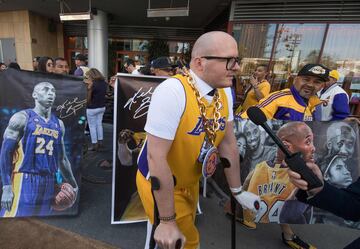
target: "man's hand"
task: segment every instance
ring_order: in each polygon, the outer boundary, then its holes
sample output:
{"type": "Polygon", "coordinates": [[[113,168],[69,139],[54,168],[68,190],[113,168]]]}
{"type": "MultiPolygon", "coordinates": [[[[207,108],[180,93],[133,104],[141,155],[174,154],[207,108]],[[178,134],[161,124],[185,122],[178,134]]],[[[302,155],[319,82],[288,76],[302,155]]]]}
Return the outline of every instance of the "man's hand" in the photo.
{"type": "Polygon", "coordinates": [[[164,249],[177,249],[179,248],[175,248],[176,244],[176,243],[180,238],[181,242],[181,249],[183,249],[185,245],[186,240],[184,236],[179,229],[175,221],[171,221],[167,222],[161,222],[158,226],[155,231],[154,236],[155,241],[159,248],[164,249]]]}
{"type": "Polygon", "coordinates": [[[58,185],[57,193],[54,198],[54,202],[52,206],[53,209],[57,211],[63,211],[71,207],[72,207],[76,200],[77,196],[77,188],[73,188],[69,183],[64,183],[59,186],[58,185]]]}
{"type": "Polygon", "coordinates": [[[116,75],[115,75],[111,77],[109,83],[110,86],[114,88],[115,87],[116,79],[117,79],[116,75]]]}
{"type": "Polygon", "coordinates": [[[2,189],[3,191],[1,199],[1,207],[5,209],[10,212],[11,209],[14,196],[14,194],[12,190],[12,185],[4,185],[2,189]]]}
{"type": "Polygon", "coordinates": [[[257,79],[258,78],[256,78],[252,75],[251,74],[250,79],[249,81],[252,86],[252,87],[256,87],[259,83],[257,79]]]}
{"type": "Polygon", "coordinates": [[[250,192],[244,191],[239,194],[234,196],[235,198],[238,202],[244,209],[248,209],[251,211],[256,214],[258,210],[260,202],[261,201],[259,196],[252,193],[250,192]],[[258,203],[256,206],[256,202],[258,203]]]}
{"type": "MultiPolygon", "coordinates": [[[[309,191],[308,190],[308,183],[304,180],[301,178],[300,174],[297,173],[289,169],[288,170],[288,174],[291,182],[297,187],[302,190],[307,191],[311,194],[309,195],[315,195],[320,192],[323,188],[323,186],[319,187],[320,188],[315,188],[309,191]]],[[[316,164],[312,162],[308,162],[307,165],[320,180],[322,183],[324,182],[322,173],[321,172],[319,168],[316,164]]]]}

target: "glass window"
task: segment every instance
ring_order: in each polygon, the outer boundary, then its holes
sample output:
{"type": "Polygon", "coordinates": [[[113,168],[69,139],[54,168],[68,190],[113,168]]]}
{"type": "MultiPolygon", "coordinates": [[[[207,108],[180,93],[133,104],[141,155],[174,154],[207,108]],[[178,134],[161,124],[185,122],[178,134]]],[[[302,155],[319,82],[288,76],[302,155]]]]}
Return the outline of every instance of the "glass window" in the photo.
{"type": "Polygon", "coordinates": [[[188,52],[189,52],[190,47],[190,43],[182,42],[178,42],[170,41],[169,43],[168,41],[169,48],[169,52],[171,53],[184,54],[188,52]]]}
{"type": "Polygon", "coordinates": [[[274,64],[273,71],[277,79],[287,79],[289,75],[295,74],[300,70],[302,66],[308,63],[316,63],[318,59],[325,32],[326,24],[280,24],[278,30],[274,48],[275,53],[274,56],[274,64]]]}
{"type": "Polygon", "coordinates": [[[340,73],[340,78],[338,83],[342,84],[347,91],[349,88],[354,92],[360,92],[360,89],[358,89],[360,74],[360,47],[359,43],[360,33],[360,24],[330,24],[321,60],[322,63],[332,69],[337,69],[340,73]]]}
{"type": "Polygon", "coordinates": [[[185,54],[190,52],[190,43],[184,43],[183,53],[185,54]]]}
{"type": "Polygon", "coordinates": [[[243,59],[241,59],[239,75],[237,78],[235,89],[237,102],[238,101],[242,102],[247,88],[250,75],[254,72],[257,65],[262,64],[268,64],[270,60],[271,55],[271,51],[276,28],[276,24],[235,24],[233,28],[233,37],[238,41],[239,57],[243,59]]]}
{"type": "Polygon", "coordinates": [[[0,62],[2,62],[8,64],[11,62],[16,62],[16,58],[15,39],[13,38],[4,38],[0,39],[0,62]]]}
{"type": "Polygon", "coordinates": [[[241,75],[249,76],[255,69],[257,64],[268,64],[270,59],[272,46],[276,28],[276,24],[236,24],[233,28],[233,33],[235,38],[238,42],[239,50],[239,55],[242,59],[240,67],[241,75]]]}
{"type": "Polygon", "coordinates": [[[132,40],[124,40],[124,44],[123,42],[124,45],[123,50],[126,51],[132,51],[132,40]]]}
{"type": "Polygon", "coordinates": [[[88,47],[88,41],[87,37],[69,37],[68,40],[68,48],[73,49],[87,49],[88,47]]]}
{"type": "Polygon", "coordinates": [[[170,41],[172,42],[168,42],[169,48],[169,52],[172,53],[178,53],[179,48],[181,48],[181,44],[180,46],[181,43],[177,42],[170,41]]]}
{"type": "Polygon", "coordinates": [[[122,39],[110,38],[109,41],[109,45],[113,50],[124,51],[148,51],[148,41],[146,40],[141,40],[133,39],[135,40],[127,39],[122,39]]]}
{"type": "MultiPolygon", "coordinates": [[[[87,43],[85,46],[85,37],[75,37],[75,48],[78,49],[82,49],[87,47],[87,43]]],[[[87,42],[87,39],[86,40],[87,42]]]]}
{"type": "Polygon", "coordinates": [[[146,40],[133,40],[133,51],[148,51],[148,41],[146,40]]]}
{"type": "Polygon", "coordinates": [[[84,49],[88,49],[88,39],[89,38],[85,37],[83,39],[83,47],[84,49]]]}

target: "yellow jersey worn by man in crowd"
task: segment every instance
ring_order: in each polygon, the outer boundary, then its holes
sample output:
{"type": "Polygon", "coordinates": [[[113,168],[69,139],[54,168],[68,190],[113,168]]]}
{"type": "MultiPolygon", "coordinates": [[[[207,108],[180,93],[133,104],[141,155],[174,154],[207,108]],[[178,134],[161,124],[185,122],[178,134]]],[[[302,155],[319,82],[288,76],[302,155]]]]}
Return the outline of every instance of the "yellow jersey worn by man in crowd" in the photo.
{"type": "Polygon", "coordinates": [[[150,222],[148,226],[148,239],[154,220],[154,201],[151,191],[151,184],[147,177],[157,177],[160,183],[160,189],[153,192],[158,209],[160,222],[154,233],[154,239],[160,248],[174,249],[177,241],[181,238],[182,248],[193,249],[199,248],[199,235],[195,225],[195,216],[199,195],[199,180],[201,175],[210,176],[214,171],[213,164],[218,156],[229,159],[230,167],[225,169],[225,174],[231,190],[235,198],[243,207],[256,211],[254,203],[260,200],[258,196],[242,190],[240,178],[239,155],[233,128],[232,100],[230,87],[235,73],[239,68],[239,63],[237,43],[232,36],[224,32],[215,31],[203,34],[195,43],[191,55],[190,71],[166,80],[157,87],[152,97],[145,127],[147,134],[147,140],[138,158],[139,170],[137,174],[137,185],[139,194],[150,222]]]}
{"type": "MultiPolygon", "coordinates": [[[[288,168],[284,162],[284,154],[278,149],[275,160],[264,161],[256,165],[255,169],[247,177],[243,186],[248,186],[246,190],[252,192],[261,196],[261,202],[259,211],[254,218],[246,209],[244,212],[244,219],[248,222],[255,219],[255,222],[276,222],[280,223],[280,220],[288,220],[288,217],[280,217],[285,202],[294,190],[295,186],[289,181],[289,177],[287,173],[288,168]]],[[[304,122],[290,122],[282,126],[277,132],[278,136],[291,153],[301,152],[304,160],[307,162],[314,162],[314,156],[315,148],[313,144],[313,134],[310,128],[304,122]]],[[[293,233],[289,225],[285,224],[281,224],[282,232],[282,239],[285,244],[292,248],[314,248],[313,246],[306,243],[293,233]]],[[[297,202],[291,205],[297,205],[299,210],[307,210],[303,203],[297,202]]],[[[291,220],[303,220],[303,217],[292,217],[296,214],[290,213],[291,220]]],[[[303,216],[303,213],[300,213],[295,216],[303,216]]]]}
{"type": "MultiPolygon", "coordinates": [[[[317,105],[321,103],[320,99],[316,95],[324,86],[326,81],[328,81],[329,73],[329,69],[320,64],[307,64],[299,71],[297,76],[294,80],[294,85],[290,88],[275,92],[260,101],[258,106],[265,114],[268,119],[290,120],[295,121],[310,121],[314,120],[314,113],[317,105]]],[[[240,117],[247,118],[245,111],[240,117]]]]}
{"type": "Polygon", "coordinates": [[[236,113],[240,113],[242,111],[246,111],[249,107],[254,106],[263,98],[268,96],[270,92],[271,87],[269,82],[265,79],[268,73],[268,66],[266,65],[258,65],[253,75],[251,75],[249,80],[249,84],[245,91],[245,95],[243,104],[236,109],[236,113]]]}
{"type": "Polygon", "coordinates": [[[340,75],[337,70],[332,70],[329,74],[329,81],[326,82],[324,87],[318,94],[319,98],[321,99],[322,103],[316,110],[317,114],[319,120],[323,121],[338,120],[342,120],[348,117],[350,113],[349,102],[349,97],[347,93],[337,84],[338,79],[339,81],[340,75]]]}

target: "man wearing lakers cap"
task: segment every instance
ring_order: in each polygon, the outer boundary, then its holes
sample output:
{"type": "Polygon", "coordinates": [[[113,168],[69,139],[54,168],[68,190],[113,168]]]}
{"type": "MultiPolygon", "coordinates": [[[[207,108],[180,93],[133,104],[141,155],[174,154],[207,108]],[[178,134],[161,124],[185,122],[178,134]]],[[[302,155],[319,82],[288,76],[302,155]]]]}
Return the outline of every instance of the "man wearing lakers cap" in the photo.
{"type": "Polygon", "coordinates": [[[350,113],[349,102],[349,97],[347,93],[336,83],[339,80],[340,76],[339,72],[336,70],[332,70],[329,74],[329,81],[326,82],[324,87],[318,94],[319,98],[322,100],[322,104],[318,106],[321,107],[317,111],[319,110],[320,121],[340,120],[344,119],[348,117],[350,113]]]}
{"type": "MultiPolygon", "coordinates": [[[[214,156],[227,158],[231,166],[224,171],[234,197],[243,207],[256,211],[254,203],[260,200],[258,196],[242,190],[240,179],[239,155],[233,128],[233,120],[231,92],[229,88],[232,84],[232,79],[239,67],[239,63],[237,43],[233,37],[224,32],[215,31],[201,35],[194,44],[191,56],[190,71],[185,71],[184,75],[178,75],[165,81],[157,87],[152,97],[145,127],[147,134],[147,140],[139,156],[138,161],[137,185],[139,194],[150,222],[154,224],[154,204],[149,176],[158,178],[161,188],[153,193],[158,207],[160,222],[154,233],[154,238],[159,248],[174,249],[179,238],[182,242],[182,248],[191,249],[199,248],[199,235],[194,223],[196,208],[199,196],[199,180],[202,174],[209,177],[213,171],[214,156]],[[173,175],[176,179],[176,186],[174,182],[173,175]]],[[[149,223],[148,230],[148,238],[152,228],[149,223]]]]}
{"type": "MultiPolygon", "coordinates": [[[[295,121],[311,121],[315,119],[314,113],[317,105],[321,103],[320,99],[315,94],[323,88],[329,77],[329,69],[320,64],[306,64],[298,73],[291,88],[284,89],[273,93],[261,100],[257,106],[262,110],[268,119],[290,120],[295,121]]],[[[245,112],[240,115],[243,118],[248,118],[245,112]]]]}

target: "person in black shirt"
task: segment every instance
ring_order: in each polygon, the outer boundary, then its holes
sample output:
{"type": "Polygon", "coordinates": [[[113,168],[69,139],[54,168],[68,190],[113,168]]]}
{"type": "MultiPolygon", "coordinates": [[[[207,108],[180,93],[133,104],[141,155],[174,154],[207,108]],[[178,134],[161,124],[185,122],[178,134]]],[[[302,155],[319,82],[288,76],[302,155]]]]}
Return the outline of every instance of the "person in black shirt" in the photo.
{"type": "MultiPolygon", "coordinates": [[[[308,190],[308,186],[307,182],[303,180],[299,174],[290,170],[288,171],[290,180],[299,190],[296,194],[297,199],[300,201],[325,210],[345,219],[350,220],[355,222],[360,220],[360,177],[346,188],[338,188],[329,184],[323,180],[323,176],[319,167],[313,163],[306,164],[324,184],[322,187],[311,189],[313,190],[308,190]]],[[[356,249],[360,248],[360,237],[344,248],[347,249],[356,249]]]]}
{"type": "Polygon", "coordinates": [[[96,151],[102,146],[103,138],[103,128],[102,123],[103,117],[105,110],[105,97],[108,85],[105,81],[104,77],[96,68],[91,68],[85,73],[84,77],[84,81],[87,85],[88,92],[87,95],[87,111],[86,109],[88,123],[90,131],[90,134],[92,145],[88,150],[92,151],[96,151]]]}

